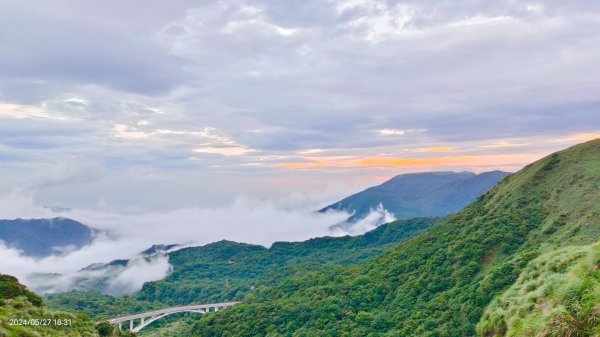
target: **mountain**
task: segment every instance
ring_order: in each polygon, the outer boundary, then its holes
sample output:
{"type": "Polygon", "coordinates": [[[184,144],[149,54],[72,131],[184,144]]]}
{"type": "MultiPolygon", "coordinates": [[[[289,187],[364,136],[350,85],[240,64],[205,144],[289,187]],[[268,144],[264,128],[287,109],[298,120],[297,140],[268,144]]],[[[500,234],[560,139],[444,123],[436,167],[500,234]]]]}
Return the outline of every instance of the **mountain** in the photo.
{"type": "Polygon", "coordinates": [[[129,263],[138,259],[143,259],[148,260],[158,256],[164,256],[168,252],[180,246],[176,244],[163,245],[165,244],[156,244],[147,249],[144,250],[131,259],[119,259],[111,261],[107,263],[94,263],[83,268],[79,271],[97,271],[106,270],[117,267],[126,267],[129,263]]]}
{"type": "MultiPolygon", "coordinates": [[[[553,154],[527,166],[517,173],[509,176],[462,211],[450,216],[424,233],[398,245],[379,257],[358,266],[334,266],[290,276],[274,287],[255,292],[240,304],[226,311],[203,317],[187,335],[205,337],[230,336],[475,336],[478,322],[483,337],[505,336],[508,329],[517,329],[502,322],[518,324],[530,316],[555,312],[564,314],[545,317],[537,323],[550,333],[537,336],[597,336],[598,316],[598,304],[592,302],[588,289],[599,288],[586,282],[598,282],[598,264],[590,275],[584,270],[573,270],[572,277],[563,279],[567,283],[535,293],[540,300],[533,298],[523,306],[511,297],[511,287],[521,287],[519,277],[527,277],[527,268],[536,265],[536,258],[549,260],[552,251],[594,244],[600,239],[600,138],[553,154]],[[579,310],[576,305],[571,308],[579,317],[570,321],[568,307],[561,311],[560,307],[579,302],[583,305],[579,310]],[[495,313],[494,303],[507,303],[505,316],[495,313]],[[569,299],[563,304],[558,296],[550,301],[542,300],[554,292],[569,299]],[[593,303],[593,310],[587,311],[586,303],[593,303]],[[579,327],[580,321],[588,322],[588,327],[579,327]],[[573,334],[561,334],[556,331],[571,331],[573,334]],[[576,298],[587,298],[585,304],[576,298]]],[[[524,289],[531,292],[545,280],[534,280],[538,276],[548,275],[548,282],[552,277],[548,271],[538,269],[538,273],[533,271],[524,289]]],[[[549,270],[555,272],[568,267],[570,255],[564,255],[565,260],[549,270]]],[[[522,333],[509,336],[535,336],[522,333]]]]}
{"type": "Polygon", "coordinates": [[[43,294],[66,291],[64,289],[87,290],[92,290],[101,292],[107,294],[118,295],[131,292],[132,285],[124,284],[119,281],[119,277],[129,272],[133,269],[138,269],[142,266],[156,264],[166,259],[166,254],[170,251],[177,248],[179,245],[166,245],[158,244],[146,249],[130,259],[119,259],[111,261],[107,263],[94,263],[87,266],[76,272],[68,274],[46,273],[41,273],[30,275],[31,288],[35,291],[43,294]]]}
{"type": "Polygon", "coordinates": [[[174,244],[166,244],[168,245],[162,244],[156,244],[145,250],[140,253],[142,256],[149,257],[153,256],[157,254],[161,254],[172,250],[178,247],[180,245],[174,244]]]}
{"type": "Polygon", "coordinates": [[[150,301],[158,301],[172,305],[188,304],[192,301],[224,301],[242,299],[245,294],[254,288],[273,285],[288,275],[309,270],[316,270],[327,264],[346,265],[356,264],[382,253],[386,248],[419,234],[430,228],[436,220],[431,218],[419,218],[406,221],[396,221],[360,236],[329,237],[317,238],[301,242],[276,242],[269,249],[262,246],[225,241],[221,241],[201,247],[186,248],[169,254],[169,261],[173,267],[173,272],[164,280],[146,283],[138,295],[138,299],[150,301]]]}
{"type": "Polygon", "coordinates": [[[78,222],[70,219],[62,218],[54,218],[52,219],[32,219],[0,220],[0,241],[3,241],[6,246],[15,248],[22,251],[25,255],[35,257],[43,257],[58,254],[66,250],[74,249],[78,249],[91,243],[98,231],[78,222]]]}
{"type": "Polygon", "coordinates": [[[399,175],[377,186],[372,187],[343,199],[319,211],[324,212],[331,210],[346,211],[353,215],[346,221],[352,223],[365,217],[380,205],[389,212],[393,213],[397,219],[405,219],[428,216],[444,216],[461,210],[506,177],[510,173],[499,171],[493,171],[478,174],[467,172],[436,172],[412,173],[399,175]]]}
{"type": "MultiPolygon", "coordinates": [[[[425,218],[398,221],[383,225],[372,231],[360,236],[328,237],[317,238],[301,242],[276,242],[269,249],[262,246],[226,241],[221,241],[198,247],[186,248],[167,253],[173,270],[164,280],[145,283],[140,291],[129,296],[109,296],[96,292],[88,292],[76,291],[67,293],[47,295],[48,306],[56,309],[81,311],[95,318],[106,318],[118,313],[128,314],[138,310],[176,305],[185,305],[191,303],[223,302],[243,299],[245,295],[259,289],[276,285],[287,276],[313,270],[318,270],[325,265],[355,265],[379,255],[394,245],[429,230],[440,219],[425,218]]],[[[88,268],[102,268],[97,266],[88,268]]]]}

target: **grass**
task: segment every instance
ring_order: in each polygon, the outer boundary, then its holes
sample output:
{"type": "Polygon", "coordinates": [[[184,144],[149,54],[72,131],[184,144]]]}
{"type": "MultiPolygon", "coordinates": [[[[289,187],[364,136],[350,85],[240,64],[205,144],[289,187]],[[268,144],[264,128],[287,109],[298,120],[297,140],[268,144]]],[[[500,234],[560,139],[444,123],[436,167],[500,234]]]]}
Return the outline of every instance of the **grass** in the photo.
{"type": "Polygon", "coordinates": [[[547,253],[530,262],[514,284],[488,306],[477,329],[480,336],[493,337],[505,336],[552,337],[591,337],[600,336],[600,242],[589,246],[577,246],[560,249],[547,253]]]}
{"type": "MultiPolygon", "coordinates": [[[[43,299],[29,290],[14,277],[9,275],[0,274],[0,337],[100,337],[99,333],[101,329],[97,329],[94,321],[85,314],[78,314],[56,311],[50,311],[45,308],[43,299]]],[[[134,336],[130,333],[113,330],[112,332],[103,331],[102,336],[121,337],[134,336]]]]}
{"type": "Polygon", "coordinates": [[[97,337],[98,335],[92,320],[84,316],[61,312],[51,312],[46,310],[42,307],[35,306],[28,301],[27,298],[21,296],[16,298],[0,300],[0,336],[5,337],[82,337],[97,337]],[[29,326],[15,325],[11,324],[11,319],[19,319],[23,320],[36,319],[41,319],[60,320],[67,319],[71,321],[73,325],[62,325],[60,326],[53,324],[45,326],[29,326]]]}

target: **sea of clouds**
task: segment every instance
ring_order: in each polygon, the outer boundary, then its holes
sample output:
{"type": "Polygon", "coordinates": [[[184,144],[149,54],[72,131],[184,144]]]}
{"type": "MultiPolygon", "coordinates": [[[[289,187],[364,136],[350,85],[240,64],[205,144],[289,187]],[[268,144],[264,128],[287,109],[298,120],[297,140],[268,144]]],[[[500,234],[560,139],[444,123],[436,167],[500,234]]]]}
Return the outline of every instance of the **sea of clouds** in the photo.
{"type": "Polygon", "coordinates": [[[21,191],[14,191],[0,195],[0,219],[64,217],[75,220],[100,231],[92,244],[77,250],[68,251],[62,255],[36,259],[25,256],[20,252],[0,243],[0,273],[15,275],[34,290],[48,293],[69,291],[86,280],[105,277],[108,283],[107,294],[130,293],[140,289],[144,282],[162,279],[171,271],[167,255],[159,254],[151,258],[141,258],[139,253],[155,244],[178,244],[182,246],[198,246],[224,239],[234,241],[268,246],[277,241],[300,241],[316,237],[329,236],[359,235],[395,218],[382,207],[376,208],[365,218],[348,226],[337,226],[350,216],[344,212],[319,213],[314,211],[340,198],[340,194],[329,191],[311,195],[299,193],[276,199],[259,199],[240,196],[230,203],[220,207],[208,208],[185,208],[164,212],[150,212],[129,214],[107,211],[77,209],[63,210],[58,213],[50,208],[37,205],[32,194],[21,191]],[[117,259],[131,259],[128,265],[109,275],[100,271],[81,270],[93,263],[106,263],[117,259]]]}

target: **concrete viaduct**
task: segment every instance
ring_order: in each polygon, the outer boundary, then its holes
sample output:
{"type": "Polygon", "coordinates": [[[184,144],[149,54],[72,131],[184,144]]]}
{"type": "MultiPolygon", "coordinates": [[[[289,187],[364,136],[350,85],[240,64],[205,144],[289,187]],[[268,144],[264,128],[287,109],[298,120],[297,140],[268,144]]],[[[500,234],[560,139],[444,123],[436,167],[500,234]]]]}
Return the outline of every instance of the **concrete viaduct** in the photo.
{"type": "Polygon", "coordinates": [[[189,312],[204,314],[217,311],[224,308],[232,306],[240,302],[226,302],[224,303],[205,304],[197,305],[193,305],[174,307],[132,315],[110,319],[108,322],[118,326],[120,330],[123,330],[123,323],[127,322],[129,331],[137,333],[149,325],[153,322],[166,316],[178,313],[189,312]]]}

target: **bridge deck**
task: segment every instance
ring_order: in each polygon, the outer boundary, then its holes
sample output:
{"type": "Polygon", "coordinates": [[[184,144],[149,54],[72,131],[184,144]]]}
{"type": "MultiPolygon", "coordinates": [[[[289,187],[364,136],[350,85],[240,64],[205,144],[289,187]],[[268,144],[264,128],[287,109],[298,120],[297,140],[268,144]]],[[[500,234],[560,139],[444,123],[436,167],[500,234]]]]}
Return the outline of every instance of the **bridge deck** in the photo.
{"type": "Polygon", "coordinates": [[[151,317],[157,316],[168,313],[173,313],[189,311],[198,310],[206,310],[214,308],[222,308],[232,306],[241,302],[225,302],[219,303],[197,305],[193,305],[174,307],[168,308],[131,315],[115,318],[107,321],[113,324],[130,321],[132,320],[151,317]]]}

